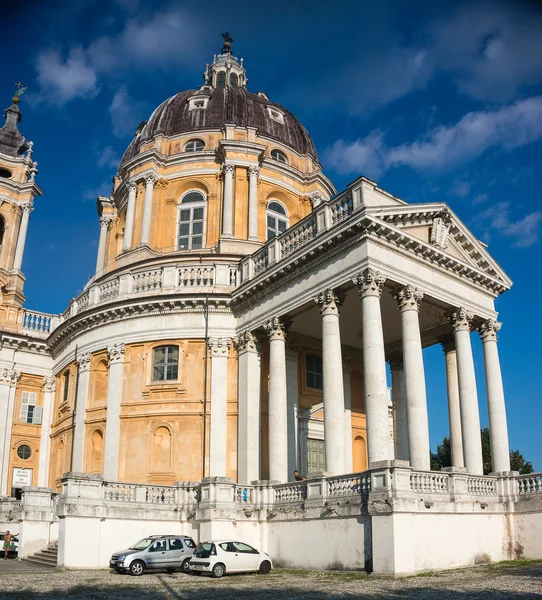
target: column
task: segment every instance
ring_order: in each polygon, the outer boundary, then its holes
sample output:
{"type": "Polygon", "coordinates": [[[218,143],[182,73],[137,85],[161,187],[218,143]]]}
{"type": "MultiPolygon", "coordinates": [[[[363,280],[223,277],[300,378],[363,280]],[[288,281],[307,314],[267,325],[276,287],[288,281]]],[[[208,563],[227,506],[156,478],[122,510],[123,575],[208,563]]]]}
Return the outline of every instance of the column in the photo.
{"type": "Polygon", "coordinates": [[[107,238],[107,232],[113,220],[113,216],[105,215],[100,218],[100,232],[98,249],[96,267],[96,274],[100,274],[105,267],[106,242],[107,238]]]}
{"type": "Polygon", "coordinates": [[[215,476],[226,477],[227,461],[227,385],[228,359],[230,340],[226,338],[210,338],[208,344],[211,354],[211,387],[210,394],[211,398],[210,425],[210,445],[209,476],[215,476]]]}
{"type": "Polygon", "coordinates": [[[238,354],[238,367],[239,371],[238,380],[238,483],[247,484],[260,478],[260,434],[261,358],[257,339],[252,333],[247,331],[240,335],[235,341],[238,354]]]}
{"type": "Polygon", "coordinates": [[[288,475],[291,480],[294,470],[299,470],[298,449],[299,449],[298,430],[298,400],[299,384],[298,377],[300,345],[293,343],[287,343],[286,348],[286,374],[288,429],[287,428],[288,450],[288,475]]]}
{"type": "Polygon", "coordinates": [[[72,472],[81,473],[85,471],[84,462],[85,436],[86,438],[85,426],[86,410],[88,398],[91,358],[91,352],[83,352],[76,358],[78,365],[77,385],[75,403],[75,421],[73,447],[72,472]]]}
{"type": "Polygon", "coordinates": [[[137,182],[130,182],[128,185],[128,201],[127,203],[124,236],[123,243],[123,251],[127,251],[132,248],[135,210],[137,191],[137,182]]]}
{"type": "Polygon", "coordinates": [[[413,469],[424,470],[430,470],[430,451],[426,393],[422,346],[419,323],[419,307],[423,294],[410,284],[395,292],[394,297],[401,312],[403,361],[405,382],[410,463],[413,469]]]}
{"type": "Polygon", "coordinates": [[[248,225],[248,239],[252,241],[259,241],[258,234],[258,201],[257,197],[258,177],[260,170],[259,166],[250,166],[247,171],[249,180],[248,225]]]}
{"type": "Polygon", "coordinates": [[[339,318],[339,309],[341,301],[336,293],[331,288],[317,296],[322,318],[322,347],[323,381],[324,432],[326,471],[333,475],[344,474],[345,451],[344,436],[344,396],[342,366],[342,357],[339,318]]]}
{"type": "Polygon", "coordinates": [[[351,359],[343,359],[343,379],[344,401],[344,436],[345,442],[344,446],[345,452],[345,459],[344,467],[345,473],[353,473],[353,458],[352,435],[351,401],[351,394],[350,371],[351,359]]]}
{"type": "Polygon", "coordinates": [[[56,386],[56,376],[46,376],[44,379],[44,388],[42,418],[40,440],[40,448],[38,466],[38,476],[37,483],[38,487],[48,487],[49,479],[50,453],[50,439],[54,402],[54,398],[56,386]]]}
{"type": "Polygon", "coordinates": [[[109,357],[109,376],[107,396],[107,413],[105,439],[104,472],[104,480],[115,481],[118,479],[118,464],[120,429],[120,406],[122,394],[123,371],[125,347],[123,343],[117,343],[107,348],[109,357]]]}
{"type": "Polygon", "coordinates": [[[158,179],[156,175],[152,172],[145,175],[145,190],[144,205],[142,227],[140,245],[149,245],[150,241],[151,224],[152,220],[153,196],[153,189],[158,179]]]}
{"type": "Polygon", "coordinates": [[[463,439],[463,451],[465,466],[469,474],[483,475],[483,463],[478,402],[474,364],[470,336],[470,331],[473,314],[460,307],[451,313],[450,318],[454,334],[456,348],[461,418],[461,424],[463,439]]]}
{"type": "Polygon", "coordinates": [[[362,340],[365,404],[366,408],[369,469],[374,462],[385,460],[390,460],[389,441],[388,395],[380,301],[381,293],[386,278],[371,269],[367,269],[354,280],[361,297],[362,311],[362,340]]]}
{"type": "Polygon", "coordinates": [[[504,394],[499,356],[497,346],[497,333],[502,325],[492,320],[488,320],[480,325],[479,330],[483,346],[489,422],[492,458],[492,472],[499,472],[510,471],[510,459],[507,424],[504,394]]]}
{"type": "Polygon", "coordinates": [[[22,213],[15,253],[13,269],[17,270],[21,270],[22,265],[27,233],[30,214],[33,209],[33,202],[26,202],[21,205],[22,213]]]}
{"type": "Polygon", "coordinates": [[[395,452],[395,457],[400,460],[410,461],[408,434],[406,388],[402,355],[393,355],[388,361],[390,366],[392,382],[392,401],[394,414],[395,452]]]}
{"type": "Polygon", "coordinates": [[[233,179],[235,172],[235,166],[231,164],[224,164],[222,169],[223,171],[224,182],[223,195],[223,214],[222,237],[233,238],[233,179]]]}
{"type": "Polygon", "coordinates": [[[461,425],[461,416],[458,375],[457,368],[457,357],[454,340],[450,339],[441,343],[445,355],[448,407],[450,430],[450,446],[452,467],[464,468],[463,443],[461,425]]]}
{"type": "Polygon", "coordinates": [[[287,410],[286,369],[285,351],[286,327],[283,319],[274,317],[265,324],[265,328],[268,334],[270,343],[269,376],[269,405],[268,409],[269,415],[269,480],[284,482],[288,481],[287,410]]]}
{"type": "Polygon", "coordinates": [[[13,369],[3,368],[0,371],[0,440],[3,440],[0,444],[0,495],[10,495],[8,488],[10,458],[12,430],[14,414],[15,392],[17,383],[21,376],[20,372],[13,369]]]}

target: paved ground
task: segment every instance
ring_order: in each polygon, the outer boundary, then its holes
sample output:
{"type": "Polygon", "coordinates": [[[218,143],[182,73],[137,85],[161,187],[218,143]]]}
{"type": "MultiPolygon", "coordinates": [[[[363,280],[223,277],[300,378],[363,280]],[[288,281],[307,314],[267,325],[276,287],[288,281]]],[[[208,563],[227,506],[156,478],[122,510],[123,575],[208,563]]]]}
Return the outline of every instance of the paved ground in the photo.
{"type": "Polygon", "coordinates": [[[50,572],[53,569],[45,567],[42,567],[38,565],[32,565],[27,563],[19,562],[18,560],[10,559],[6,560],[0,559],[0,579],[2,578],[2,574],[7,572],[16,571],[28,571],[45,570],[50,572]]]}
{"type": "Polygon", "coordinates": [[[542,600],[542,562],[538,564],[522,564],[479,567],[440,574],[429,574],[401,579],[384,579],[360,574],[280,571],[276,571],[267,576],[249,575],[230,576],[219,580],[188,575],[163,573],[147,574],[137,578],[103,571],[42,571],[26,572],[18,571],[0,572],[0,588],[2,597],[11,600],[124,600],[193,600],[210,598],[214,600],[342,600],[351,599],[404,600],[414,598],[418,600],[542,600]]]}

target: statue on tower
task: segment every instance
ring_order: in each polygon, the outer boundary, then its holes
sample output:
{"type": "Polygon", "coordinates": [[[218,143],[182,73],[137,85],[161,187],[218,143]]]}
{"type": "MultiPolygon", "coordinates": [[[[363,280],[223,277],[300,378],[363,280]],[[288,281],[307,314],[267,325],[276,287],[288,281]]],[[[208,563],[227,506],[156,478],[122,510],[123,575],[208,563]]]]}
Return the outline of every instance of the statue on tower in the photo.
{"type": "Polygon", "coordinates": [[[231,43],[235,42],[234,41],[232,37],[230,36],[229,32],[225,32],[220,35],[224,38],[224,43],[222,49],[222,54],[231,54],[232,52],[231,47],[231,43]]]}

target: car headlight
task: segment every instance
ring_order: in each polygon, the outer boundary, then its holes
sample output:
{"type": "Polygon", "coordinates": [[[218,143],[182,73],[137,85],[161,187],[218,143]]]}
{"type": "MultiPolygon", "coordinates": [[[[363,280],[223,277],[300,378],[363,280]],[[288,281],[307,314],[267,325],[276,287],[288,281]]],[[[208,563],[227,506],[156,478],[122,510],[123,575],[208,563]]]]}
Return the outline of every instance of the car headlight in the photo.
{"type": "Polygon", "coordinates": [[[126,557],[126,555],[120,555],[119,557],[118,555],[118,560],[120,561],[124,561],[126,557]]]}

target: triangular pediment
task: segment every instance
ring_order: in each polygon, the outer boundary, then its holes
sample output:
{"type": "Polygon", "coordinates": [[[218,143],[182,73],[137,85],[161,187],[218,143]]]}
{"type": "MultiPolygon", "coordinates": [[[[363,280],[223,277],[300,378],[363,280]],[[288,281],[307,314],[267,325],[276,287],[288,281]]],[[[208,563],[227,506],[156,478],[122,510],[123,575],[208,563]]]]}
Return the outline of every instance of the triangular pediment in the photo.
{"type": "Polygon", "coordinates": [[[380,208],[373,216],[402,231],[406,235],[418,240],[486,275],[501,282],[507,289],[513,283],[487,250],[487,246],[475,237],[472,233],[450,208],[444,203],[433,203],[431,204],[411,204],[398,207],[380,208]]]}

